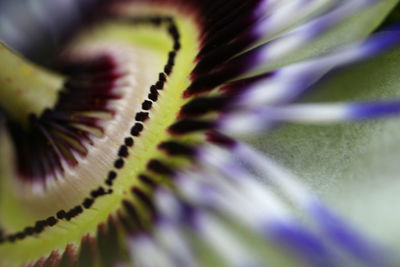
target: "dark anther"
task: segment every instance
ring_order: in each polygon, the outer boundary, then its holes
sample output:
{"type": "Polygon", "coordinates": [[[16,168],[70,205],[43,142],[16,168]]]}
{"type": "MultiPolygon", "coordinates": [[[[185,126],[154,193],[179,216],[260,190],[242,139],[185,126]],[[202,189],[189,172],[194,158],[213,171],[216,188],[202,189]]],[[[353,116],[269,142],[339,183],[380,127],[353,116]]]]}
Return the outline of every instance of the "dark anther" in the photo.
{"type": "Polygon", "coordinates": [[[35,224],[34,229],[35,233],[39,233],[42,232],[47,225],[47,222],[42,220],[38,221],[35,224]]]}
{"type": "Polygon", "coordinates": [[[158,99],[158,93],[150,93],[148,96],[148,98],[154,102],[156,102],[158,99]]]}
{"type": "Polygon", "coordinates": [[[61,210],[57,212],[56,215],[58,219],[64,219],[66,216],[66,212],[63,210],[61,210]]]}
{"type": "Polygon", "coordinates": [[[162,81],[158,81],[155,85],[156,89],[158,90],[162,90],[164,86],[164,82],[162,81]]]}
{"type": "Polygon", "coordinates": [[[181,45],[179,41],[175,41],[174,46],[175,47],[173,47],[175,51],[179,50],[181,47],[181,45]]]}
{"type": "Polygon", "coordinates": [[[174,66],[175,64],[175,58],[176,54],[170,54],[170,56],[168,58],[167,65],[174,66]]]}
{"type": "Polygon", "coordinates": [[[145,128],[144,127],[143,124],[139,123],[135,123],[135,124],[131,129],[131,135],[134,136],[139,136],[141,131],[145,128]]]}
{"type": "Polygon", "coordinates": [[[169,64],[165,66],[164,71],[167,75],[170,75],[172,71],[172,68],[173,66],[169,64]]]}
{"type": "MultiPolygon", "coordinates": [[[[128,157],[129,153],[128,151],[128,147],[126,145],[122,145],[121,147],[120,145],[120,148],[118,152],[118,156],[123,157],[128,157]]],[[[110,177],[110,174],[109,175],[110,177]]],[[[116,177],[116,174],[115,175],[116,177]]]]}
{"type": "Polygon", "coordinates": [[[29,236],[34,234],[34,228],[32,227],[27,227],[24,229],[24,233],[29,236]]]}
{"type": "Polygon", "coordinates": [[[135,117],[135,120],[138,121],[142,122],[146,121],[149,117],[149,113],[147,112],[138,112],[135,117]]]}
{"type": "Polygon", "coordinates": [[[159,81],[165,82],[167,79],[165,74],[163,73],[159,73],[159,81]]]}
{"type": "Polygon", "coordinates": [[[124,164],[124,160],[122,158],[118,158],[114,163],[114,167],[118,169],[119,169],[123,168],[124,164]]]}
{"type": "Polygon", "coordinates": [[[155,85],[151,85],[150,89],[150,93],[154,94],[158,94],[158,93],[157,89],[155,85]]]}
{"type": "Polygon", "coordinates": [[[134,141],[133,138],[129,137],[126,137],[124,141],[126,146],[131,147],[134,145],[134,141]]]}
{"type": "Polygon", "coordinates": [[[171,25],[168,29],[168,31],[174,40],[178,40],[180,37],[177,27],[175,25],[171,25]]]}
{"type": "Polygon", "coordinates": [[[66,213],[66,215],[65,219],[68,221],[70,221],[71,220],[73,216],[72,217],[72,212],[70,211],[66,213]]]}
{"type": "Polygon", "coordinates": [[[26,236],[27,235],[23,232],[19,232],[15,235],[16,239],[20,239],[20,240],[25,238],[26,236]]]}
{"type": "Polygon", "coordinates": [[[145,110],[150,110],[152,107],[152,102],[148,100],[145,100],[142,104],[142,109],[145,110]]]}
{"type": "Polygon", "coordinates": [[[86,198],[83,203],[84,208],[88,209],[93,205],[94,201],[92,198],[86,198]]]}
{"type": "Polygon", "coordinates": [[[118,174],[114,171],[110,171],[108,174],[108,176],[105,182],[108,186],[112,186],[113,184],[113,180],[116,179],[117,175],[118,174]]]}
{"type": "Polygon", "coordinates": [[[47,224],[50,226],[55,226],[53,225],[57,224],[57,219],[53,216],[49,217],[46,219],[47,224]]]}
{"type": "Polygon", "coordinates": [[[83,212],[83,208],[80,206],[76,206],[75,209],[77,214],[79,214],[83,212]]]}
{"type": "Polygon", "coordinates": [[[83,212],[83,208],[79,205],[75,207],[68,212],[67,213],[66,219],[69,221],[69,220],[83,212]]]}
{"type": "Polygon", "coordinates": [[[108,174],[108,178],[109,180],[113,180],[116,179],[117,175],[118,174],[114,171],[110,171],[108,174]]]}
{"type": "Polygon", "coordinates": [[[168,56],[168,60],[174,60],[177,54],[175,51],[170,51],[172,52],[169,52],[168,56]]]}
{"type": "Polygon", "coordinates": [[[94,198],[98,198],[96,197],[102,196],[106,194],[105,189],[103,187],[99,187],[97,190],[93,190],[91,193],[91,196],[94,198]]]}

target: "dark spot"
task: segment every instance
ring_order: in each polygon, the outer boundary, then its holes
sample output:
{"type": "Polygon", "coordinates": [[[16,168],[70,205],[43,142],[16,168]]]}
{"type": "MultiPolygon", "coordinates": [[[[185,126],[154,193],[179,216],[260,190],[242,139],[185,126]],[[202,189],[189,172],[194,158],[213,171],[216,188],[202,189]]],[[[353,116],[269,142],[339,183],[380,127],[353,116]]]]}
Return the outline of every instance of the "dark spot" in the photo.
{"type": "Polygon", "coordinates": [[[94,199],[90,198],[86,198],[83,203],[84,208],[88,209],[93,205],[94,201],[94,199]]]}
{"type": "Polygon", "coordinates": [[[129,153],[128,151],[128,147],[126,145],[122,145],[121,147],[120,145],[120,148],[118,152],[118,156],[122,157],[126,157],[124,158],[128,157],[129,153]]]}
{"type": "Polygon", "coordinates": [[[149,120],[149,113],[147,112],[140,112],[136,114],[135,119],[137,121],[143,122],[147,120],[148,118],[149,120]]]}
{"type": "Polygon", "coordinates": [[[158,91],[155,85],[152,85],[150,88],[150,93],[157,94],[158,96],[158,91]]]}
{"type": "Polygon", "coordinates": [[[166,82],[167,78],[165,74],[163,73],[159,73],[159,81],[166,82]]]}
{"type": "Polygon", "coordinates": [[[181,45],[179,41],[177,41],[174,43],[174,47],[173,47],[175,51],[179,50],[181,47],[181,45]]]}
{"type": "Polygon", "coordinates": [[[165,66],[164,71],[167,75],[170,75],[172,72],[173,65],[172,65],[169,64],[165,66]]]}
{"type": "Polygon", "coordinates": [[[33,235],[35,231],[33,227],[27,227],[24,229],[24,233],[28,236],[33,235]]]}
{"type": "Polygon", "coordinates": [[[147,100],[143,102],[142,105],[142,109],[145,110],[150,110],[152,107],[152,102],[148,100],[147,100]]]}
{"type": "Polygon", "coordinates": [[[129,137],[128,137],[124,139],[125,145],[129,147],[132,147],[134,145],[134,141],[133,138],[129,137]]]}
{"type": "Polygon", "coordinates": [[[121,158],[117,159],[114,163],[114,167],[118,169],[119,169],[123,168],[124,164],[124,160],[121,158]]]}
{"type": "Polygon", "coordinates": [[[94,198],[98,198],[96,197],[102,196],[106,194],[105,189],[103,187],[99,187],[97,190],[93,190],[91,193],[91,196],[94,198]]]}
{"type": "Polygon", "coordinates": [[[150,93],[148,96],[148,98],[154,102],[156,102],[158,99],[158,93],[150,93]]]}
{"type": "Polygon", "coordinates": [[[43,220],[40,220],[36,222],[34,228],[35,233],[37,233],[37,234],[42,232],[47,225],[47,222],[43,220]]]}
{"type": "Polygon", "coordinates": [[[61,210],[57,212],[56,215],[58,219],[64,219],[66,216],[66,212],[63,210],[61,210]]]}
{"type": "Polygon", "coordinates": [[[83,208],[79,205],[75,207],[74,208],[67,212],[66,219],[68,221],[75,217],[83,212],[83,208]]]}
{"type": "Polygon", "coordinates": [[[136,137],[140,135],[141,132],[144,128],[143,124],[139,123],[135,123],[135,124],[131,129],[131,134],[132,136],[136,136],[136,137]]]}
{"type": "Polygon", "coordinates": [[[158,81],[155,85],[156,89],[158,90],[162,90],[164,86],[164,82],[162,81],[158,81]]]}
{"type": "Polygon", "coordinates": [[[176,57],[177,53],[176,51],[171,51],[170,53],[169,51],[168,58],[168,62],[172,61],[173,63],[176,57]]]}
{"type": "Polygon", "coordinates": [[[57,219],[54,217],[52,216],[48,218],[47,217],[46,221],[49,226],[53,226],[57,224],[57,219]]]}
{"type": "Polygon", "coordinates": [[[116,179],[117,175],[118,174],[114,171],[110,171],[108,174],[108,178],[109,180],[113,180],[116,179]]]}
{"type": "Polygon", "coordinates": [[[16,239],[23,239],[27,236],[26,235],[24,232],[20,232],[15,235],[16,239]]]}
{"type": "Polygon", "coordinates": [[[178,40],[180,37],[180,35],[177,28],[175,24],[171,24],[168,28],[168,31],[170,35],[171,35],[174,40],[178,40]]]}

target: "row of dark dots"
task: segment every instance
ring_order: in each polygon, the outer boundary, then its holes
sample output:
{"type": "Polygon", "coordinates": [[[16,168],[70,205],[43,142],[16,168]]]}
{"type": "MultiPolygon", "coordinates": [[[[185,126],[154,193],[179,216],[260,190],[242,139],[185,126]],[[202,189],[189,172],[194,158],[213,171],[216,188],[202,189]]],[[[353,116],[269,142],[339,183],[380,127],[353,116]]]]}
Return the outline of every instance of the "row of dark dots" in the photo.
{"type": "MultiPolygon", "coordinates": [[[[138,113],[136,117],[136,123],[131,129],[131,137],[127,137],[125,141],[129,140],[133,141],[132,137],[140,136],[140,134],[143,129],[143,125],[141,122],[147,119],[148,115],[147,111],[152,108],[152,103],[158,101],[158,90],[162,90],[166,81],[166,76],[170,75],[173,69],[175,62],[175,57],[181,46],[179,41],[180,37],[179,32],[174,22],[169,18],[165,18],[164,20],[168,25],[168,32],[174,41],[173,50],[169,52],[168,61],[164,68],[164,73],[160,73],[159,79],[156,84],[152,85],[150,89],[150,93],[148,96],[148,100],[144,101],[142,105],[143,112],[138,113]]],[[[130,232],[140,232],[146,228],[142,223],[141,218],[133,202],[126,199],[121,202],[125,212],[125,214],[118,212],[118,218],[126,230],[130,232]]],[[[156,216],[156,209],[152,201],[143,191],[135,187],[131,191],[135,197],[140,200],[150,212],[151,215],[154,219],[156,216]]],[[[143,184],[153,189],[158,186],[157,184],[153,179],[148,176],[142,174],[137,177],[143,184]]],[[[152,22],[156,25],[163,23],[163,20],[159,20],[158,18],[153,18],[152,22]]],[[[108,176],[111,177],[116,178],[116,171],[111,171],[108,176]]],[[[154,160],[150,160],[148,166],[153,165],[154,160]]],[[[109,182],[112,184],[112,180],[107,180],[106,183],[109,182]]],[[[125,150],[121,145],[120,151],[125,150]]]]}
{"type": "Polygon", "coordinates": [[[150,87],[150,92],[146,100],[142,104],[142,110],[135,115],[135,123],[131,128],[130,135],[124,139],[124,144],[119,147],[118,156],[114,163],[115,170],[111,170],[108,174],[108,177],[105,182],[107,186],[112,186],[113,182],[117,177],[117,170],[124,168],[125,159],[129,156],[129,148],[133,147],[135,137],[139,137],[144,128],[143,123],[149,119],[149,112],[153,105],[153,103],[157,101],[159,96],[159,91],[164,89],[165,82],[167,81],[167,77],[171,74],[174,66],[176,56],[181,47],[180,42],[180,35],[177,27],[174,21],[171,17],[162,17],[140,18],[128,18],[123,20],[123,21],[135,24],[136,23],[149,23],[155,26],[165,25],[173,42],[173,49],[169,53],[167,62],[164,68],[164,72],[160,73],[157,82],[150,87]]]}
{"type": "MultiPolygon", "coordinates": [[[[179,41],[180,37],[178,30],[174,22],[171,18],[165,17],[167,18],[153,18],[148,21],[158,26],[165,22],[168,26],[168,31],[173,41],[173,50],[169,52],[167,64],[164,67],[164,73],[160,73],[158,81],[150,87],[150,92],[147,99],[142,104],[142,111],[137,113],[135,117],[135,124],[131,127],[130,136],[126,137],[124,141],[125,144],[120,147],[118,154],[119,158],[114,163],[114,167],[117,169],[121,169],[124,165],[124,159],[129,156],[129,148],[133,146],[135,137],[139,137],[144,128],[143,124],[149,117],[149,110],[151,110],[153,103],[157,101],[159,95],[158,91],[163,89],[168,76],[171,74],[175,63],[175,58],[181,46],[179,41]]],[[[118,211],[118,219],[128,232],[140,232],[145,229],[138,211],[134,203],[130,200],[124,198],[122,205],[125,212],[118,211]]],[[[134,197],[140,201],[150,212],[150,214],[154,219],[156,216],[156,209],[150,197],[140,189],[136,187],[134,187],[130,190],[134,197]]],[[[147,176],[143,175],[139,175],[138,178],[143,184],[154,188],[157,186],[156,182],[147,176]]],[[[106,181],[107,186],[112,186],[113,182],[117,177],[117,170],[111,170],[106,181]]],[[[141,20],[138,19],[133,22],[136,23],[141,20]]]]}
{"type": "MultiPolygon", "coordinates": [[[[52,216],[44,220],[37,221],[33,227],[29,226],[22,231],[6,236],[0,233],[0,244],[7,241],[12,242],[24,239],[25,237],[34,235],[43,232],[46,227],[50,227],[56,225],[59,220],[64,220],[69,221],[80,214],[86,209],[91,208],[97,198],[113,193],[112,186],[114,181],[117,177],[117,171],[123,168],[125,163],[125,159],[129,157],[129,148],[134,147],[134,141],[133,137],[139,137],[144,128],[143,124],[149,117],[149,113],[154,103],[158,100],[159,94],[158,90],[163,90],[167,78],[172,72],[175,62],[176,56],[181,47],[180,40],[180,35],[177,27],[174,21],[171,17],[152,17],[148,18],[127,18],[123,20],[132,24],[147,23],[157,26],[166,25],[169,34],[173,41],[173,50],[169,52],[167,64],[164,67],[164,72],[160,73],[157,82],[150,87],[150,92],[147,99],[142,103],[142,110],[135,115],[135,124],[131,127],[130,136],[126,137],[123,142],[118,151],[118,157],[114,163],[114,169],[108,173],[105,183],[108,189],[102,186],[91,192],[90,197],[85,198],[81,205],[78,205],[68,211],[63,210],[57,211],[56,216],[52,216]]],[[[138,198],[143,200],[145,196],[143,192],[136,188],[133,192],[138,198]]],[[[146,179],[145,183],[154,183],[146,179]]],[[[147,207],[151,200],[146,200],[147,207]]],[[[153,212],[154,207],[150,208],[153,212]]]]}

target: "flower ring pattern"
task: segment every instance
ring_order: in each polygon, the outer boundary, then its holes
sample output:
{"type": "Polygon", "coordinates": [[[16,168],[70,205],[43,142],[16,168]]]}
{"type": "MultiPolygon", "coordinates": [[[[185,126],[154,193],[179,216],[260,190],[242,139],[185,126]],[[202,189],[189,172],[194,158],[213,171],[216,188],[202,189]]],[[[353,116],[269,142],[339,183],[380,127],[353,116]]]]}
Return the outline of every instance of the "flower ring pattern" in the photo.
{"type": "MultiPolygon", "coordinates": [[[[23,69],[14,69],[12,78],[0,74],[4,95],[16,97],[0,101],[0,266],[258,266],[396,266],[396,256],[349,225],[337,215],[291,171],[277,163],[272,157],[241,141],[243,136],[268,133],[285,123],[324,124],[362,121],[393,116],[400,114],[400,101],[395,99],[330,103],[304,103],[299,98],[318,87],[326,76],[336,70],[363,62],[400,44],[400,30],[395,28],[338,46],[329,47],[326,52],[293,62],[285,62],[285,58],[314,42],[349,18],[384,4],[384,1],[372,0],[267,0],[242,1],[118,0],[92,3],[99,10],[91,21],[79,26],[73,20],[74,35],[64,42],[60,52],[48,58],[51,62],[46,67],[59,76],[53,104],[35,105],[45,93],[38,92],[22,113],[9,104],[24,97],[12,84],[13,79],[33,80],[23,69]]],[[[2,45],[0,56],[6,55],[2,69],[19,58],[2,45]]],[[[48,78],[32,83],[32,87],[49,84],[48,78]]],[[[41,67],[28,65],[40,74],[41,67]]]]}

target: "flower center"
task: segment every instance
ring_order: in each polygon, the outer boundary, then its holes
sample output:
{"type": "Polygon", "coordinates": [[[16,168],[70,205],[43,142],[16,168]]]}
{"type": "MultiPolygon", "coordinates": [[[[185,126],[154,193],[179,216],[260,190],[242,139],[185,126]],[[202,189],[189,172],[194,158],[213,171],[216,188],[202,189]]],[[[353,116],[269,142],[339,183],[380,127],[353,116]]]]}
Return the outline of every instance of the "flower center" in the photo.
{"type": "MultiPolygon", "coordinates": [[[[138,188],[150,183],[142,174],[146,172],[152,159],[160,154],[156,145],[170,136],[166,130],[175,120],[180,108],[186,101],[180,96],[190,83],[188,78],[197,49],[196,34],[179,35],[181,31],[194,33],[198,29],[187,19],[174,19],[169,16],[149,14],[140,11],[140,17],[130,15],[111,23],[107,22],[99,30],[95,29],[78,39],[63,55],[61,69],[68,78],[53,110],[46,110],[41,117],[32,117],[30,121],[31,131],[22,133],[16,125],[10,135],[16,144],[26,136],[32,139],[41,134],[41,142],[28,148],[22,143],[14,153],[25,165],[18,166],[12,175],[5,175],[18,179],[7,179],[3,188],[13,188],[14,192],[2,193],[1,208],[7,216],[0,218],[5,230],[0,255],[14,250],[7,249],[7,242],[13,242],[32,246],[30,237],[35,235],[48,236],[55,247],[61,247],[67,241],[56,233],[67,227],[73,233],[68,242],[74,242],[76,236],[93,231],[99,223],[117,210],[122,200],[131,194],[128,189],[134,186],[138,188]],[[22,153],[28,149],[31,156],[40,155],[38,159],[27,166],[22,153]],[[121,42],[109,44],[116,34],[121,42]],[[18,212],[11,212],[12,207],[18,207],[18,212]],[[179,66],[183,71],[173,72],[179,66]],[[48,156],[49,150],[54,157],[48,156]],[[72,113],[65,114],[66,109],[72,113]],[[39,151],[36,146],[42,146],[39,151]],[[77,223],[71,224],[71,219],[77,223]]],[[[49,245],[39,249],[45,251],[52,246],[49,245]]],[[[140,190],[133,190],[140,196],[140,190]]],[[[35,254],[42,253],[35,249],[35,254]]]]}
{"type": "Polygon", "coordinates": [[[14,123],[9,123],[10,133],[16,148],[17,168],[17,179],[16,186],[17,194],[23,203],[31,207],[34,214],[43,215],[56,212],[71,204],[80,204],[76,200],[82,199],[86,195],[90,195],[90,190],[102,184],[104,173],[113,168],[113,164],[120,168],[121,163],[114,162],[117,155],[128,156],[127,145],[119,146],[130,128],[130,123],[136,119],[143,121],[147,119],[141,105],[148,93],[150,87],[153,82],[147,73],[151,73],[155,60],[152,55],[147,52],[121,45],[114,44],[112,49],[105,43],[98,43],[94,47],[82,48],[70,57],[82,59],[68,64],[63,64],[64,72],[70,77],[65,84],[65,89],[60,92],[58,102],[52,110],[47,110],[39,117],[31,116],[28,129],[25,130],[14,123]],[[146,54],[146,61],[142,60],[146,54]]]}

